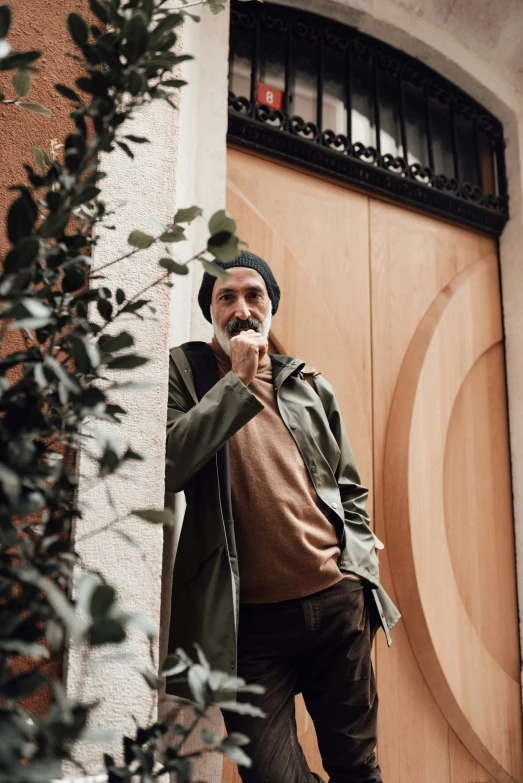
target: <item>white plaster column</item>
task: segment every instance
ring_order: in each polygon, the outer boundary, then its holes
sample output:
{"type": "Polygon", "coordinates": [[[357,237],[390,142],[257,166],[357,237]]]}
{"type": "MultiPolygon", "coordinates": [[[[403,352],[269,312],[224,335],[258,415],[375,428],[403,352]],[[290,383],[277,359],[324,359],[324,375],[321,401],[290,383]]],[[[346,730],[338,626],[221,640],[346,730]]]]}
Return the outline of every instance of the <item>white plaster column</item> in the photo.
{"type": "MultiPolygon", "coordinates": [[[[135,370],[110,373],[115,382],[148,381],[149,388],[138,391],[117,391],[112,399],[128,411],[120,427],[97,421],[87,425],[89,432],[119,439],[122,448],[130,446],[144,457],[144,462],[130,462],[125,470],[103,483],[95,478],[95,467],[83,452],[79,460],[79,503],[84,513],[75,530],[76,547],[86,567],[101,573],[116,590],[119,604],[129,613],[143,613],[159,631],[163,531],[161,527],[127,516],[132,509],[164,507],[164,467],[167,390],[167,351],[170,316],[170,289],[160,285],[147,292],[156,313],[144,308],[144,320],[126,317],[117,325],[133,333],[137,352],[150,358],[147,364],[135,370]],[[117,514],[123,521],[116,526],[134,538],[134,545],[110,529],[93,536],[94,531],[110,522],[117,514]]],[[[116,231],[102,230],[94,254],[95,267],[115,259],[128,249],[127,238],[133,228],[156,234],[147,216],[166,221],[173,218],[175,202],[179,114],[166,104],[158,101],[141,110],[126,131],[149,138],[150,144],[134,145],[134,161],[118,150],[102,157],[101,166],[108,176],[103,181],[102,197],[117,213],[107,221],[116,225],[116,231]]],[[[66,685],[69,696],[100,702],[93,715],[92,724],[114,729],[119,735],[134,732],[136,724],[144,726],[156,719],[156,693],[151,691],[140,672],[151,667],[148,641],[144,633],[135,628],[129,628],[128,638],[122,645],[97,648],[90,656],[90,664],[85,667],[80,648],[71,645],[66,663],[66,685]]],[[[120,286],[130,298],[161,276],[162,271],[157,262],[161,254],[155,246],[105,270],[107,285],[114,291],[120,286]]],[[[101,747],[81,743],[74,753],[91,775],[102,771],[101,747]]],[[[67,764],[65,775],[78,776],[78,769],[67,764]]],[[[154,645],[156,667],[158,663],[158,638],[156,634],[154,645]]],[[[82,575],[82,568],[76,568],[75,584],[82,575]]],[[[120,744],[109,751],[118,752],[120,744]]]]}

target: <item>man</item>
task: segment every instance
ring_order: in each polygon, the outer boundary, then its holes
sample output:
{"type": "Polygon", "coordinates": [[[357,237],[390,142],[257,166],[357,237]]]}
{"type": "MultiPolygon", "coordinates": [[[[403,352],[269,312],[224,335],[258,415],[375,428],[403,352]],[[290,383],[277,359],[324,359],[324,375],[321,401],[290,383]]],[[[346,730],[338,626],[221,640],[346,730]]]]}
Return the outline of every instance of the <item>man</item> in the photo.
{"type": "MultiPolygon", "coordinates": [[[[374,538],[365,509],[368,491],[362,487],[332,388],[320,375],[292,357],[267,355],[271,317],[278,309],[280,291],[268,265],[259,257],[243,250],[235,261],[220,265],[229,271],[226,283],[204,274],[198,299],[204,315],[214,326],[212,343],[189,343],[171,351],[167,441],[167,490],[186,490],[187,508],[174,567],[169,651],[199,642],[214,668],[227,670],[266,688],[263,696],[249,697],[267,713],[265,720],[230,713],[225,716],[228,731],[241,731],[249,736],[252,768],[240,770],[245,783],[309,783],[319,778],[311,773],[295,734],[294,695],[301,692],[314,722],[323,763],[332,783],[377,783],[383,780],[375,758],[377,699],[370,654],[374,633],[381,623],[390,644],[389,630],[400,616],[380,585],[374,538]]],[[[180,693],[173,685],[167,692],[180,693]]]]}

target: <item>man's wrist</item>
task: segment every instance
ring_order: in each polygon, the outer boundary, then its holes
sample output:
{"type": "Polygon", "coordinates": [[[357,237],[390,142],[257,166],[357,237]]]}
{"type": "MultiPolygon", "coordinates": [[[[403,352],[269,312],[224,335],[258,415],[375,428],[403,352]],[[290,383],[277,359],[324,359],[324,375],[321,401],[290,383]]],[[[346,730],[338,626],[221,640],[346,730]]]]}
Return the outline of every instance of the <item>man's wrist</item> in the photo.
{"type": "Polygon", "coordinates": [[[248,388],[248,384],[247,379],[242,373],[232,370],[233,374],[248,388]]]}

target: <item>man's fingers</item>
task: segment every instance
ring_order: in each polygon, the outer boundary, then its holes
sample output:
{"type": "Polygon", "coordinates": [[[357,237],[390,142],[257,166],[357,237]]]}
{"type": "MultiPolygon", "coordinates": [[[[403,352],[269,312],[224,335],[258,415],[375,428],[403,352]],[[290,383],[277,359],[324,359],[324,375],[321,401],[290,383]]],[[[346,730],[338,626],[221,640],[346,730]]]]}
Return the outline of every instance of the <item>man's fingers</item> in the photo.
{"type": "Polygon", "coordinates": [[[231,344],[233,341],[240,343],[256,344],[265,343],[266,339],[262,335],[257,332],[253,330],[247,330],[239,333],[231,338],[231,344]]]}

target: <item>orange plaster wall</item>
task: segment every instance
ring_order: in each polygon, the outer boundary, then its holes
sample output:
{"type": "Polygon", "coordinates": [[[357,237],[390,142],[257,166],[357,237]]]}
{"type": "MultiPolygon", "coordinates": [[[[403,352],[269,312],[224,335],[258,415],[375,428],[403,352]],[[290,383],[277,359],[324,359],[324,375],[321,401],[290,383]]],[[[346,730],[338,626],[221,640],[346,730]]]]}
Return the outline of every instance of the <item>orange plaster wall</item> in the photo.
{"type": "MultiPolygon", "coordinates": [[[[75,11],[87,17],[87,0],[67,0],[66,4],[54,0],[9,0],[13,17],[9,38],[11,46],[19,50],[37,49],[43,52],[36,64],[40,71],[33,75],[32,89],[24,100],[42,104],[53,111],[53,116],[49,118],[9,105],[0,105],[0,169],[2,186],[0,190],[0,253],[6,253],[5,219],[8,207],[14,195],[6,190],[7,185],[25,182],[24,162],[34,163],[31,146],[39,146],[49,151],[51,139],[56,138],[61,142],[73,127],[69,115],[71,105],[54,90],[53,85],[58,82],[74,86],[74,80],[79,75],[77,63],[65,54],[76,50],[67,33],[66,20],[68,12],[75,11]]],[[[15,94],[11,82],[12,72],[0,72],[0,91],[7,98],[14,98],[15,94]]]]}
{"type": "MultiPolygon", "coordinates": [[[[0,201],[0,259],[9,247],[5,230],[7,210],[14,197],[13,193],[6,190],[9,185],[26,182],[23,162],[34,164],[31,146],[39,146],[49,152],[51,138],[62,142],[73,126],[69,116],[71,105],[54,90],[53,85],[58,82],[74,86],[74,80],[79,74],[78,64],[65,53],[76,50],[69,37],[66,26],[66,19],[68,11],[76,11],[87,17],[87,0],[69,0],[63,4],[54,0],[9,0],[13,17],[9,38],[12,47],[19,50],[38,49],[43,52],[36,64],[40,71],[33,75],[31,91],[23,100],[42,104],[53,111],[53,116],[49,118],[9,105],[0,105],[0,170],[1,174],[0,201]]],[[[50,694],[47,688],[43,688],[22,703],[26,708],[37,713],[45,712],[49,704],[50,694]]],[[[0,72],[0,92],[10,99],[16,97],[11,82],[12,72],[0,72]]],[[[46,674],[60,675],[62,660],[51,660],[41,667],[46,674]]],[[[29,659],[17,659],[16,670],[21,671],[31,667],[32,663],[29,659]]],[[[11,344],[4,344],[3,350],[9,352],[17,347],[14,339],[11,344]]]]}

